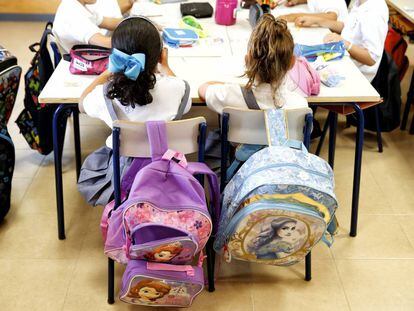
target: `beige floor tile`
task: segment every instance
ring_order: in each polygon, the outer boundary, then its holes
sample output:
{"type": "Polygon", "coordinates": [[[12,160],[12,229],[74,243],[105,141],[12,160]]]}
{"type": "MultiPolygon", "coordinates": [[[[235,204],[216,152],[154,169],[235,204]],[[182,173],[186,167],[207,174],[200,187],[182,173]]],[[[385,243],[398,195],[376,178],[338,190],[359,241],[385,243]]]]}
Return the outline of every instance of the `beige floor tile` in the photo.
{"type": "Polygon", "coordinates": [[[75,216],[66,218],[66,233],[67,239],[63,241],[57,239],[57,228],[56,215],[51,215],[40,213],[27,213],[18,211],[10,214],[0,226],[0,259],[23,259],[27,258],[38,259],[74,259],[78,258],[89,222],[89,210],[81,211],[75,216]]]}
{"type": "Polygon", "coordinates": [[[12,188],[11,205],[14,206],[18,206],[26,193],[29,187],[32,182],[32,178],[25,178],[13,177],[12,184],[12,188]]]}
{"type": "Polygon", "coordinates": [[[16,155],[14,177],[19,178],[28,178],[32,179],[37,172],[41,163],[45,157],[34,151],[30,150],[25,150],[24,152],[20,152],[17,149],[16,155]]]}
{"type": "Polygon", "coordinates": [[[406,310],[414,310],[414,298],[412,288],[414,276],[414,260],[337,260],[336,264],[352,311],[362,311],[373,310],[377,311],[406,310]]]}
{"type": "Polygon", "coordinates": [[[406,235],[402,229],[397,216],[385,215],[360,215],[359,220],[358,233],[357,237],[353,238],[349,236],[348,220],[340,229],[331,250],[335,259],[343,259],[347,258],[358,259],[410,258],[414,258],[414,249],[408,240],[406,235]]]}
{"type": "Polygon", "coordinates": [[[6,311],[22,311],[26,310],[41,311],[56,311],[62,309],[67,290],[72,276],[75,265],[75,260],[37,260],[29,257],[20,260],[12,259],[0,259],[0,285],[2,289],[0,293],[1,309],[6,311]]]}
{"type": "Polygon", "coordinates": [[[414,221],[414,217],[413,215],[407,216],[399,216],[398,218],[403,229],[412,245],[414,246],[414,227],[413,225],[414,221]]]}
{"type": "Polygon", "coordinates": [[[281,267],[257,266],[252,273],[254,273],[252,287],[251,286],[254,306],[255,310],[272,310],[272,305],[275,310],[349,310],[346,298],[336,271],[335,265],[332,260],[313,260],[312,265],[313,271],[313,279],[309,282],[304,281],[302,277],[302,269],[301,265],[297,265],[290,267],[281,267]]]}

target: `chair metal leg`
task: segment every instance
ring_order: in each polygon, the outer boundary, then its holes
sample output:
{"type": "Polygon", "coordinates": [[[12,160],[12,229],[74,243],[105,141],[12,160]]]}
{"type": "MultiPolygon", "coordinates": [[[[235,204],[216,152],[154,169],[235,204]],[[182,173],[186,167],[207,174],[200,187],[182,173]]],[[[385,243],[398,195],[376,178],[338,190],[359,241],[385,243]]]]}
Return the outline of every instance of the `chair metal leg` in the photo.
{"type": "Polygon", "coordinates": [[[223,114],[222,118],[221,131],[221,173],[220,188],[220,192],[224,192],[223,191],[226,185],[227,175],[227,166],[229,150],[228,136],[228,127],[229,115],[227,114],[223,114]]]}
{"type": "Polygon", "coordinates": [[[319,156],[325,139],[329,126],[330,119],[332,114],[333,113],[329,112],[322,131],[321,136],[319,139],[318,145],[316,150],[315,155],[319,156]]]}
{"type": "Polygon", "coordinates": [[[412,102],[414,101],[414,74],[413,72],[411,79],[409,90],[407,94],[407,99],[406,104],[404,110],[403,116],[400,128],[401,130],[405,130],[406,128],[407,123],[410,110],[412,102]]]}
{"type": "Polygon", "coordinates": [[[312,277],[311,264],[311,252],[310,252],[306,255],[305,262],[305,280],[307,281],[311,281],[312,277]]]}
{"type": "Polygon", "coordinates": [[[108,298],[107,300],[108,304],[114,304],[115,300],[114,297],[114,293],[115,289],[114,282],[115,273],[114,268],[114,262],[112,259],[108,258],[108,298]]]}
{"type": "Polygon", "coordinates": [[[377,105],[374,107],[375,113],[376,130],[377,142],[378,148],[378,152],[381,153],[383,152],[383,148],[382,139],[380,122],[379,115],[379,105],[377,105]]]}
{"type": "Polygon", "coordinates": [[[334,168],[335,153],[336,145],[336,137],[337,127],[338,117],[337,113],[331,112],[330,113],[331,115],[329,119],[329,147],[328,162],[332,169],[334,168]]]}
{"type": "Polygon", "coordinates": [[[414,133],[414,114],[413,117],[410,128],[409,133],[409,134],[413,135],[414,133]]]}
{"type": "Polygon", "coordinates": [[[354,173],[353,188],[352,205],[351,220],[351,224],[350,237],[356,237],[357,233],[358,211],[359,204],[360,184],[361,173],[362,159],[362,155],[364,139],[364,115],[362,110],[358,104],[354,103],[353,106],[354,108],[358,126],[357,127],[356,145],[355,154],[354,173]]]}
{"type": "Polygon", "coordinates": [[[79,179],[80,171],[82,163],[81,154],[81,143],[80,138],[79,117],[79,112],[78,108],[74,108],[76,109],[73,109],[73,115],[74,135],[75,152],[76,164],[76,172],[77,180],[79,179]]]}
{"type": "Polygon", "coordinates": [[[56,110],[54,114],[52,124],[53,134],[53,148],[54,154],[55,176],[56,198],[57,210],[58,232],[58,237],[61,241],[65,239],[64,206],[63,195],[63,188],[62,165],[62,159],[64,136],[66,126],[67,118],[67,112],[73,108],[69,105],[60,105],[56,110]]]}
{"type": "Polygon", "coordinates": [[[207,256],[207,262],[208,282],[208,291],[210,292],[214,292],[215,290],[215,280],[214,282],[215,274],[215,252],[213,248],[214,240],[214,236],[211,236],[206,246],[207,256]]]}

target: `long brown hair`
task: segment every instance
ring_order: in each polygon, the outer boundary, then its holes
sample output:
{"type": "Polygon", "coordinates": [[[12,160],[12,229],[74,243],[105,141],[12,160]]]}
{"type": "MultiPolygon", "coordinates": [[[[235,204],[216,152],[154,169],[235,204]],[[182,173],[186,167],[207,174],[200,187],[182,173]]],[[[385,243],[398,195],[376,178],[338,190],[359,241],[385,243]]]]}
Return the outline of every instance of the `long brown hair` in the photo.
{"type": "Polygon", "coordinates": [[[249,90],[255,83],[270,83],[272,90],[272,96],[274,103],[278,106],[275,100],[275,96],[285,77],[291,66],[294,47],[294,41],[285,21],[277,19],[272,14],[264,14],[259,21],[252,33],[249,41],[246,62],[246,69],[245,74],[249,79],[246,86],[249,90]]]}

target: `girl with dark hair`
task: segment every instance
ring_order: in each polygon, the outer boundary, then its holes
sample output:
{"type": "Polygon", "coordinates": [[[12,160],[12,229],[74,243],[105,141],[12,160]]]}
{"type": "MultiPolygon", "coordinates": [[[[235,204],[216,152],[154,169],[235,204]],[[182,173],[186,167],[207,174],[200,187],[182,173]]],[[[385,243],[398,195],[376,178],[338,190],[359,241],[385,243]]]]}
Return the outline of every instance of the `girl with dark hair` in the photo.
{"type": "MultiPolygon", "coordinates": [[[[113,119],[141,122],[163,120],[167,121],[179,118],[191,109],[191,99],[189,95],[189,89],[184,81],[176,77],[169,67],[167,50],[163,49],[161,37],[155,25],[148,19],[141,17],[132,17],[121,22],[114,32],[112,38],[112,51],[109,62],[108,70],[98,77],[83,93],[79,105],[79,109],[92,117],[99,118],[112,128],[113,119]]],[[[113,171],[111,162],[112,152],[112,141],[110,136],[105,146],[97,150],[86,158],[81,169],[78,186],[80,192],[91,205],[106,205],[112,197],[113,193],[112,181],[113,171]]],[[[121,157],[120,165],[122,175],[126,172],[131,163],[131,158],[121,157]]]]}
{"type": "MultiPolygon", "coordinates": [[[[146,18],[134,17],[125,20],[117,27],[112,36],[112,50],[108,70],[96,79],[84,92],[81,98],[80,109],[90,116],[103,120],[108,126],[112,127],[112,120],[105,103],[105,96],[112,100],[115,112],[118,119],[131,121],[172,120],[176,118],[182,100],[186,89],[184,81],[176,77],[168,65],[168,56],[167,49],[163,49],[161,37],[155,25],[146,18]]],[[[188,112],[191,107],[191,98],[188,98],[185,106],[184,113],[188,112]]],[[[106,145],[111,146],[109,140],[106,145]]]]}

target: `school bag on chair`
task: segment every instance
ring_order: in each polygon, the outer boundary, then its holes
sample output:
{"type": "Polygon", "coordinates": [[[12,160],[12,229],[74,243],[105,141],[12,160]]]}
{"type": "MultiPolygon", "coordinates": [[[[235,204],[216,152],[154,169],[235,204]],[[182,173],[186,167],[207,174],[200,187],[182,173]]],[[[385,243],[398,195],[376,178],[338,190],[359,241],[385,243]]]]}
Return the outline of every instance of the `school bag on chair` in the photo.
{"type": "Polygon", "coordinates": [[[2,47],[0,45],[0,222],[4,218],[10,209],[12,181],[15,163],[15,150],[13,142],[8,132],[7,124],[13,109],[17,95],[22,68],[17,65],[17,59],[12,54],[2,47]]]}
{"type": "Polygon", "coordinates": [[[302,260],[322,238],[330,246],[329,235],[334,233],[337,225],[334,215],[337,208],[337,202],[334,192],[334,179],[332,170],[326,161],[308,152],[302,143],[287,139],[286,128],[285,111],[278,109],[265,111],[265,116],[269,146],[253,154],[241,167],[227,185],[223,194],[222,211],[214,247],[217,252],[224,250],[224,254],[227,260],[235,259],[267,264],[284,266],[294,264],[302,260]]]}
{"type": "Polygon", "coordinates": [[[58,105],[50,106],[39,104],[38,97],[52,74],[56,65],[60,59],[57,55],[59,55],[58,48],[55,42],[49,43],[54,53],[53,59],[48,48],[49,39],[52,35],[52,24],[50,21],[46,26],[40,42],[32,44],[29,48],[35,54],[31,62],[31,65],[24,77],[25,83],[25,88],[24,109],[19,115],[16,121],[21,133],[31,148],[44,155],[49,154],[53,149],[52,132],[52,122],[54,113],[58,105]]]}
{"type": "MultiPolygon", "coordinates": [[[[206,204],[205,191],[194,175],[201,174],[207,175],[209,184],[212,207],[217,216],[219,212],[219,196],[217,176],[203,163],[188,163],[183,154],[168,149],[165,122],[147,122],[147,131],[150,144],[152,162],[139,170],[132,181],[127,199],[117,209],[113,209],[108,213],[104,211],[103,218],[107,226],[102,227],[105,243],[105,255],[116,261],[128,265],[125,274],[120,299],[135,304],[165,306],[189,306],[192,300],[204,287],[202,268],[189,266],[198,255],[200,264],[203,258],[202,252],[213,230],[213,224],[206,204]],[[140,296],[140,286],[151,279],[154,287],[168,289],[160,299],[148,300],[140,296]],[[185,291],[185,298],[174,299],[173,288],[185,291]]],[[[139,160],[137,157],[123,180],[131,180],[128,176],[130,171],[139,160]]],[[[122,188],[130,188],[124,184],[122,188]]]]}

